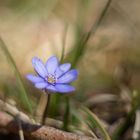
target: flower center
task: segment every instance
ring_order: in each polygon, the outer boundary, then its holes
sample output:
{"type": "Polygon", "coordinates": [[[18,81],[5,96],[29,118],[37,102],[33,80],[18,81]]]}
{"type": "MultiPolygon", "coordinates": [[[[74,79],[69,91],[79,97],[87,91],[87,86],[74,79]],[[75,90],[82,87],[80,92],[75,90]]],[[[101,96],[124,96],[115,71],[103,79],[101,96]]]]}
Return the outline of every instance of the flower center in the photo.
{"type": "Polygon", "coordinates": [[[46,79],[47,79],[47,82],[51,84],[55,84],[57,79],[56,78],[54,75],[48,75],[46,79]]]}

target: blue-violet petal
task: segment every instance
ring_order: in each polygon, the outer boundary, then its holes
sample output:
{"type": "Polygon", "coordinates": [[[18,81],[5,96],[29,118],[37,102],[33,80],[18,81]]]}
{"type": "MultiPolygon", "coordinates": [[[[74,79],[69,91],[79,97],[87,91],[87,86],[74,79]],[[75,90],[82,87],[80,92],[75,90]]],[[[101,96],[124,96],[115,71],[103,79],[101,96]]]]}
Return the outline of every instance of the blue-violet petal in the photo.
{"type": "Polygon", "coordinates": [[[34,68],[39,75],[44,78],[45,76],[46,78],[47,72],[47,71],[43,63],[39,58],[35,57],[32,59],[32,63],[34,67],[34,68]]]}
{"type": "Polygon", "coordinates": [[[66,73],[60,77],[57,81],[57,83],[69,83],[77,79],[78,73],[78,71],[74,69],[72,70],[71,70],[66,73]]]}
{"type": "Polygon", "coordinates": [[[57,89],[54,87],[56,86],[50,85],[46,87],[46,89],[53,92],[57,92],[57,89]]]}
{"type": "Polygon", "coordinates": [[[56,84],[55,87],[56,88],[58,92],[62,93],[66,93],[75,91],[75,88],[72,86],[64,84],[56,84]]]}
{"type": "Polygon", "coordinates": [[[56,56],[51,56],[53,57],[50,57],[47,61],[45,66],[49,74],[54,74],[57,68],[59,63],[58,64],[58,60],[56,56]]]}
{"type": "Polygon", "coordinates": [[[69,68],[70,70],[71,64],[69,63],[63,63],[65,64],[61,64],[56,70],[56,77],[58,78],[67,72],[68,72],[69,68]]]}
{"type": "Polygon", "coordinates": [[[44,79],[38,76],[32,75],[33,74],[29,74],[25,77],[27,77],[27,79],[34,83],[40,82],[44,82],[44,79]]]}
{"type": "Polygon", "coordinates": [[[45,89],[48,85],[48,83],[46,82],[39,82],[41,83],[36,83],[35,86],[36,87],[40,89],[45,89]]]}

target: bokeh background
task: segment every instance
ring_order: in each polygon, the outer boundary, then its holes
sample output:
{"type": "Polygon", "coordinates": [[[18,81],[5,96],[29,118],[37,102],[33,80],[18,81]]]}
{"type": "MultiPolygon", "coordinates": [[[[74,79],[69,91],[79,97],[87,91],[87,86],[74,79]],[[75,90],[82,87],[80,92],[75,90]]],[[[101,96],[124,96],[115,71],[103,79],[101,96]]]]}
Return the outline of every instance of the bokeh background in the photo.
{"type": "MultiPolygon", "coordinates": [[[[21,75],[28,94],[32,100],[32,105],[35,111],[41,93],[39,90],[35,89],[31,83],[26,80],[26,74],[34,72],[33,71],[31,60],[33,56],[39,56],[44,62],[52,55],[57,55],[60,60],[63,55],[63,62],[70,62],[79,70],[79,76],[76,82],[72,83],[76,88],[76,92],[71,95],[72,100],[80,102],[92,110],[100,119],[104,121],[106,127],[111,135],[120,122],[125,120],[129,111],[131,111],[133,102],[140,102],[135,100],[135,97],[139,97],[140,87],[140,25],[140,19],[139,15],[140,9],[140,0],[112,0],[104,13],[102,17],[101,16],[108,1],[106,0],[51,0],[20,0],[0,0],[0,34],[17,66],[18,70],[21,75]],[[86,42],[82,47],[81,43],[89,32],[91,32],[86,42]],[[102,21],[98,24],[100,17],[102,21]]],[[[21,96],[20,91],[12,65],[7,59],[7,55],[0,47],[0,97],[17,105],[18,107],[26,112],[26,103],[21,96]]],[[[55,109],[50,114],[51,117],[60,119],[63,114],[63,98],[55,104],[57,95],[53,95],[51,104],[55,109]]],[[[135,117],[133,117],[133,124],[124,132],[122,139],[126,140],[132,138],[134,127],[135,117]]]]}

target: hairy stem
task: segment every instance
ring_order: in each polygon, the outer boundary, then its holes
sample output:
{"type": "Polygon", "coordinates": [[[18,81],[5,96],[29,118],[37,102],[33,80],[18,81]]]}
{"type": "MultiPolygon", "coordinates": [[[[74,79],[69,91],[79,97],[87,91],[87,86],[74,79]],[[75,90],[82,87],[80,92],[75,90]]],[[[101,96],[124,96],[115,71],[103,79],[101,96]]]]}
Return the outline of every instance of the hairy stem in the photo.
{"type": "Polygon", "coordinates": [[[46,91],[44,91],[40,98],[36,113],[36,119],[39,123],[44,124],[45,124],[45,120],[47,116],[49,106],[50,98],[50,94],[46,91]]]}

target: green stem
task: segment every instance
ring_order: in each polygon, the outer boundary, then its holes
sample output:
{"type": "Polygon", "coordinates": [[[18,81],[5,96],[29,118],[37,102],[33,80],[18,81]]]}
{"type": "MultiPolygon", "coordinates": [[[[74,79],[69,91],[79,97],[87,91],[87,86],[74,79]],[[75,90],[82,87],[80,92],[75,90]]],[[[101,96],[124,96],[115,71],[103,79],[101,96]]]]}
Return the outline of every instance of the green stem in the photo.
{"type": "Polygon", "coordinates": [[[68,97],[66,97],[65,102],[66,100],[65,112],[64,117],[63,121],[64,119],[63,125],[63,129],[67,131],[68,131],[69,120],[70,114],[70,98],[68,97]]]}
{"type": "Polygon", "coordinates": [[[49,109],[49,113],[53,118],[53,116],[57,116],[59,111],[58,111],[60,99],[60,95],[58,94],[54,94],[51,98],[51,103],[50,104],[52,109],[49,109]]]}

